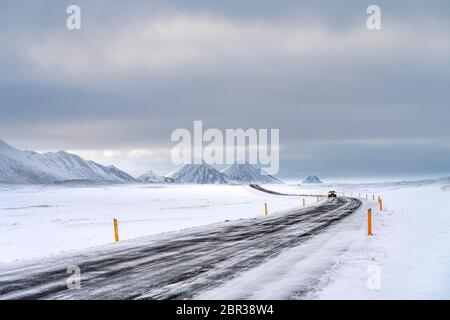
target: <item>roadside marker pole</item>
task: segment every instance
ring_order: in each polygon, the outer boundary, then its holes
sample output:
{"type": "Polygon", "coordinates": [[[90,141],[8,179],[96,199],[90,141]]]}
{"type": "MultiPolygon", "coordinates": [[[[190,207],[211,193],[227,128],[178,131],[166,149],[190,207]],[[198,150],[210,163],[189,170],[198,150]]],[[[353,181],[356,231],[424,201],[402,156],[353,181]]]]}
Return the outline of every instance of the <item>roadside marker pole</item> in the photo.
{"type": "Polygon", "coordinates": [[[119,238],[118,223],[117,219],[114,218],[114,230],[115,242],[119,242],[119,238]]]}
{"type": "Polygon", "coordinates": [[[368,212],[368,236],[374,235],[372,233],[372,211],[369,207],[368,212]]]}
{"type": "Polygon", "coordinates": [[[366,199],[368,199],[368,194],[366,192],[366,199]]]}
{"type": "Polygon", "coordinates": [[[269,204],[265,203],[265,213],[266,217],[268,214],[268,205],[269,204]]]}
{"type": "Polygon", "coordinates": [[[303,207],[305,207],[305,198],[303,198],[302,201],[303,207]]]}
{"type": "Polygon", "coordinates": [[[375,195],[373,193],[373,201],[375,201],[375,195]]]}
{"type": "Polygon", "coordinates": [[[380,197],[379,204],[380,211],[383,211],[383,202],[381,198],[380,197]]]}

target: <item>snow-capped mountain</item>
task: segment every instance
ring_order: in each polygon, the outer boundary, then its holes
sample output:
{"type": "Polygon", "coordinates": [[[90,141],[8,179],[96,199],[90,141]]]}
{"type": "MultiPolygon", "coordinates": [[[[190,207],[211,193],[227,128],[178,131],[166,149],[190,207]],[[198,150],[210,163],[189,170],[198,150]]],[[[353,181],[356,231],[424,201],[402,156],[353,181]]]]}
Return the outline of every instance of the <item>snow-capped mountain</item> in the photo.
{"type": "Polygon", "coordinates": [[[12,147],[0,139],[0,182],[18,184],[46,184],[70,180],[108,181],[117,182],[131,182],[136,180],[126,173],[113,166],[103,166],[92,161],[87,161],[76,155],[61,151],[54,153],[51,152],[42,154],[34,151],[22,151],[12,147]]]}
{"type": "Polygon", "coordinates": [[[174,181],[170,178],[158,175],[152,171],[151,170],[146,173],[142,175],[139,177],[138,178],[139,181],[147,183],[170,183],[174,181]]]}
{"type": "Polygon", "coordinates": [[[224,184],[228,183],[227,176],[206,163],[201,164],[187,164],[177,169],[166,175],[166,178],[170,178],[176,183],[208,184],[224,184]]]}
{"type": "Polygon", "coordinates": [[[305,184],[319,184],[323,182],[316,176],[309,176],[302,182],[305,184]]]}
{"type": "Polygon", "coordinates": [[[270,175],[264,174],[264,172],[259,168],[250,164],[234,164],[221,171],[223,173],[232,180],[236,181],[240,183],[251,184],[278,184],[282,183],[282,182],[270,175]]]}

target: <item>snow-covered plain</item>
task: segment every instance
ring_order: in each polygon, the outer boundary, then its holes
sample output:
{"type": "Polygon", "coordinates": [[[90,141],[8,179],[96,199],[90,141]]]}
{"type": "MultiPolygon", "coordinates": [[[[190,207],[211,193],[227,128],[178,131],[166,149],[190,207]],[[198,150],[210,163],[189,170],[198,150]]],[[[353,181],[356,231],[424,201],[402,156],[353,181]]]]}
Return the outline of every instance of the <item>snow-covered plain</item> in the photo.
{"type": "MultiPolygon", "coordinates": [[[[449,179],[410,182],[310,184],[269,185],[268,189],[293,194],[323,194],[332,189],[347,196],[361,197],[364,203],[362,209],[320,234],[296,247],[287,250],[256,267],[240,274],[216,288],[199,294],[196,298],[211,299],[410,299],[450,299],[450,196],[449,179]],[[370,206],[373,210],[374,236],[367,236],[367,210],[370,206]],[[385,211],[379,211],[371,195],[382,195],[385,211]]],[[[139,241],[141,236],[163,233],[228,220],[243,219],[262,216],[265,200],[269,203],[270,214],[301,206],[299,198],[265,194],[245,186],[209,185],[118,185],[103,187],[0,187],[0,263],[7,265],[12,261],[53,255],[64,251],[68,253],[98,246],[95,250],[103,250],[101,245],[113,242],[112,218],[118,218],[121,240],[134,239],[129,245],[139,241]]],[[[306,198],[308,205],[316,204],[316,198],[306,198]]]]}
{"type": "MultiPolygon", "coordinates": [[[[264,214],[264,203],[268,201],[270,214],[300,206],[298,198],[276,196],[262,193],[245,186],[207,185],[157,185],[153,184],[143,185],[133,185],[115,185],[99,187],[26,186],[20,187],[0,186],[0,263],[31,258],[36,258],[71,250],[81,250],[89,247],[111,243],[114,239],[113,232],[113,218],[117,218],[119,222],[120,239],[124,240],[178,230],[222,221],[256,217],[264,214]]],[[[313,203],[315,199],[309,199],[307,203],[313,203]]]]}

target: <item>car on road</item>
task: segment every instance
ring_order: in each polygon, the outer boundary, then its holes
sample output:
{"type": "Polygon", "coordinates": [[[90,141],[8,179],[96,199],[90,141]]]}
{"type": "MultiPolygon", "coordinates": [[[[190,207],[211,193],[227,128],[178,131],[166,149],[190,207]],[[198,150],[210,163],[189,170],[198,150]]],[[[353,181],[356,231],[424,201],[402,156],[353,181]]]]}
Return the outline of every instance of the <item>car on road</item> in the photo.
{"type": "Polygon", "coordinates": [[[337,195],[336,191],[329,191],[328,194],[328,198],[336,198],[337,196],[337,195]]]}

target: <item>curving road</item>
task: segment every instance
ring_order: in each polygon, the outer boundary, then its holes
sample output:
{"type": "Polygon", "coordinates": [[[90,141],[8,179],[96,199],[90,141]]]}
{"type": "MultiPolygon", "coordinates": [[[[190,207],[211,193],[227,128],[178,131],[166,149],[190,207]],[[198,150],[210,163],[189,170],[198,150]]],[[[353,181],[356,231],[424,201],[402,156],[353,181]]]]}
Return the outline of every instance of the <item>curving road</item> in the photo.
{"type": "MultiPolygon", "coordinates": [[[[354,212],[361,206],[361,201],[353,198],[340,197],[333,199],[329,199],[317,205],[280,214],[254,219],[220,223],[204,227],[194,228],[158,237],[143,238],[133,242],[90,251],[74,257],[54,258],[18,266],[0,267],[0,299],[187,299],[215,287],[268,260],[289,248],[300,245],[305,241],[328,228],[354,212]],[[66,281],[69,276],[66,272],[70,265],[77,265],[82,273],[81,288],[76,290],[67,289],[66,281]]],[[[260,191],[269,191],[259,187],[260,191]]]]}

